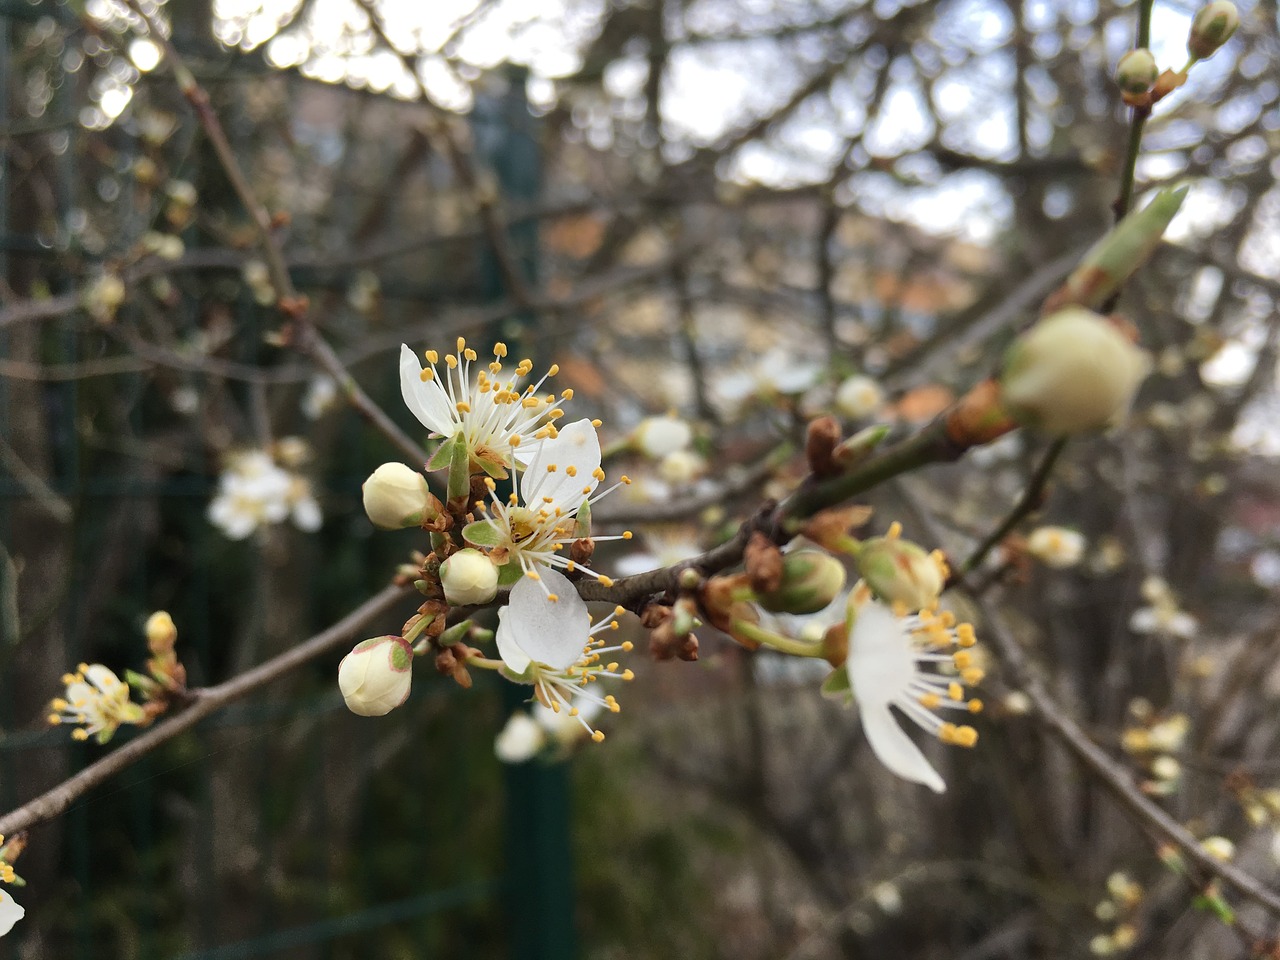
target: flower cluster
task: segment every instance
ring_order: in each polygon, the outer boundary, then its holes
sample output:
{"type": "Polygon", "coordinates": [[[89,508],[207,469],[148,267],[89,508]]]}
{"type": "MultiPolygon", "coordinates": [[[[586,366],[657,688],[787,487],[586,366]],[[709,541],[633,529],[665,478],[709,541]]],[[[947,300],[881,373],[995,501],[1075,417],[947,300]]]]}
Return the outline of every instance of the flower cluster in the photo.
{"type": "MultiPolygon", "coordinates": [[[[425,469],[447,471],[443,497],[436,497],[423,473],[402,464],[382,464],[363,485],[365,513],[379,528],[420,528],[431,533],[431,553],[420,555],[405,575],[427,599],[398,635],[374,638],[357,645],[339,667],[339,683],[348,706],[359,715],[382,715],[404,702],[410,691],[412,656],[434,653],[437,670],[465,686],[471,684],[469,668],[500,670],[508,679],[533,686],[535,698],[554,714],[573,718],[574,725],[598,742],[604,735],[587,720],[596,710],[619,711],[613,694],[599,695],[592,687],[603,678],[629,680],[632,673],[603,658],[616,651],[630,650],[630,642],[609,645],[596,634],[617,629],[620,606],[595,625],[569,577],[585,575],[608,587],[613,581],[589,565],[597,541],[631,538],[630,532],[603,538],[592,533],[591,505],[630,479],[606,487],[596,420],[583,419],[560,425],[574,391],[544,392],[544,385],[559,372],[555,365],[531,383],[532,362],[524,359],[508,370],[506,344],[497,343],[487,364],[459,337],[455,353],[425,352],[426,365],[405,345],[398,366],[406,406],[440,442],[425,469]],[[510,587],[509,603],[500,610],[496,637],[466,621],[450,624],[450,611],[491,602],[503,586],[510,587]],[[489,659],[467,642],[496,638],[497,658],[489,659]]],[[[509,756],[531,753],[529,729],[515,720],[509,756]]],[[[660,423],[653,442],[686,444],[692,435],[660,423]]]]}
{"type": "Polygon", "coordinates": [[[98,743],[105,744],[122,724],[146,726],[185,693],[186,673],[176,654],[177,631],[170,614],[158,610],[147,619],[144,629],[150,658],[146,662],[147,674],[126,670],[127,683],[102,664],[80,664],[75,672],[63,675],[62,681],[66,688],[63,696],[52,700],[47,720],[51,725],[72,724],[72,738],[83,741],[94,735],[98,743]],[[143,701],[140,705],[130,698],[130,688],[137,690],[143,701]]]}
{"type": "Polygon", "coordinates": [[[234,540],[246,539],[262,526],[278,524],[290,518],[298,529],[310,532],[320,529],[322,514],[309,482],[304,476],[292,469],[306,458],[305,444],[294,437],[276,443],[274,451],[244,450],[227,457],[226,467],[219,480],[218,492],[208,508],[208,519],[227,537],[234,540]]]}

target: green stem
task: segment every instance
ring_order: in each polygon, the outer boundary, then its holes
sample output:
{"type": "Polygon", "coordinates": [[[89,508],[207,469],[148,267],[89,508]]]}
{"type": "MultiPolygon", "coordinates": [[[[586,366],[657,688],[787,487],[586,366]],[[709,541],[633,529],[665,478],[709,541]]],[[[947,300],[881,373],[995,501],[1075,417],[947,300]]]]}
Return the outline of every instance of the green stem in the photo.
{"type": "MultiPolygon", "coordinates": [[[[1144,126],[1151,112],[1151,107],[1133,107],[1125,159],[1121,174],[1120,188],[1113,208],[1116,221],[1120,222],[1131,206],[1136,176],[1136,163],[1139,155],[1144,126]]],[[[1151,22],[1154,0],[1140,0],[1138,7],[1138,24],[1135,48],[1148,48],[1150,43],[1151,22]]]]}
{"type": "Polygon", "coordinates": [[[773,633],[747,621],[733,621],[733,632],[785,654],[811,658],[822,658],[825,652],[823,641],[803,641],[773,633]]]}
{"type": "Polygon", "coordinates": [[[957,581],[976,568],[986,557],[1021,521],[1038,507],[1051,474],[1067,443],[1067,437],[1060,437],[1052,443],[1016,504],[1005,518],[979,545],[959,567],[957,581]]]}
{"type": "Polygon", "coordinates": [[[840,503],[897,475],[929,464],[954,460],[961,451],[947,439],[944,419],[939,418],[916,434],[887,449],[849,473],[802,487],[781,507],[787,532],[797,532],[802,521],[825,508],[840,503]]]}

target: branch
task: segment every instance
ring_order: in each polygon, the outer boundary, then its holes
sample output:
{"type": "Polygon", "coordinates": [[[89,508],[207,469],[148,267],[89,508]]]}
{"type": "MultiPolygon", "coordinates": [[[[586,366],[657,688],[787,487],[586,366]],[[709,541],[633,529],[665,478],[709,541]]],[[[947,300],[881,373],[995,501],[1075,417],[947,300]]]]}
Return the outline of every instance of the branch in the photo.
{"type": "Polygon", "coordinates": [[[190,691],[193,703],[181,712],[170,716],[140,735],[19,808],[0,818],[0,834],[9,835],[54,818],[67,810],[85,793],[109,780],[169,740],[193,727],[202,719],[351,639],[369,622],[386,612],[410,591],[403,588],[388,586],[330,627],[282,654],[219,685],[190,691]]]}
{"type": "Polygon", "coordinates": [[[277,307],[295,323],[291,344],[308,355],[330,375],[365,419],[411,459],[423,463],[429,458],[426,451],[406,434],[361,388],[310,320],[306,300],[299,295],[294,285],[280,245],[274,234],[272,217],[257,197],[242,170],[208,96],[169,39],[137,0],[127,0],[130,8],[147,23],[152,40],[162,47],[181,91],[194,110],[232,187],[252,220],[278,300],[277,307]]]}

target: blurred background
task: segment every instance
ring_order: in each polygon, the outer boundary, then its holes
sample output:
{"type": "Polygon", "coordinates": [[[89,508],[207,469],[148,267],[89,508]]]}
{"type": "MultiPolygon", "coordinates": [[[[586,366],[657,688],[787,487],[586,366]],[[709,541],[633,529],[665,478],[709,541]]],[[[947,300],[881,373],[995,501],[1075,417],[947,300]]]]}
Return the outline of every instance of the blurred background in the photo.
{"type": "MultiPolygon", "coordinates": [[[[909,3],[836,0],[147,0],[208,95],[255,190],[273,213],[292,276],[343,363],[404,430],[423,436],[399,398],[396,351],[507,339],[575,390],[574,414],[602,417],[605,442],[623,441],[643,416],[675,411],[696,427],[682,458],[617,457],[637,483],[598,507],[598,524],[634,529],[653,566],[690,556],[801,474],[791,452],[811,415],[834,407],[850,429],[881,421],[906,434],[994,369],[1004,346],[1110,221],[1129,123],[1109,76],[1136,32],[1135,4],[977,0],[909,3]]],[[[493,739],[527,692],[482,676],[465,692],[420,663],[411,701],[380,721],[349,715],[333,684],[339,655],[323,659],[167,745],[33,834],[19,865],[27,917],[0,944],[0,958],[806,958],[1243,957],[1276,927],[1248,905],[1230,925],[1162,864],[1154,844],[1031,721],[993,663],[977,750],[932,752],[950,787],[942,797],[890,777],[871,756],[853,713],[818,695],[819,673],[744,650],[706,630],[697,663],[632,661],[638,676],[604,742],[502,765],[493,739]]],[[[217,683],[312,635],[382,587],[422,535],[374,532],[360,508],[360,482],[399,451],[345,405],[334,382],[286,344],[250,223],[140,18],[111,0],[0,0],[0,809],[10,810],[104,753],[43,722],[61,675],[81,661],[140,669],[148,613],[170,610],[193,685],[217,683]],[[291,518],[237,534],[209,517],[224,471],[248,448],[266,451],[294,482],[291,518]]],[[[995,551],[978,577],[1074,717],[1197,837],[1229,836],[1236,861],[1271,885],[1277,878],[1280,525],[1275,389],[1280,206],[1277,6],[1243,2],[1240,33],[1155,110],[1138,167],[1138,193],[1186,179],[1195,185],[1165,245],[1120,301],[1156,364],[1125,427],[1068,446],[1038,523],[1083,534],[1083,553],[1054,569],[1018,539],[995,551]]],[[[872,531],[900,519],[909,536],[961,558],[1008,513],[1048,446],[1019,432],[954,465],[931,468],[874,491],[872,531]]],[[[1162,67],[1182,68],[1193,3],[1158,0],[1151,45],[1162,67]]],[[[643,569],[635,547],[600,551],[598,569],[643,569]]],[[[400,629],[411,602],[369,634],[400,629]]]]}

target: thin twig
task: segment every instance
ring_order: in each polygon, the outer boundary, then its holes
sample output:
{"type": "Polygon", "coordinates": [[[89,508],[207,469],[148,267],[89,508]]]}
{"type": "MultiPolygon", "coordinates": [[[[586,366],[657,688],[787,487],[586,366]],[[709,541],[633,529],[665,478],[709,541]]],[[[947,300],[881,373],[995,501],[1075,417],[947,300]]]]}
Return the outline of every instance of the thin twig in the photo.
{"type": "Polygon", "coordinates": [[[404,587],[388,586],[331,626],[291,649],[218,685],[191,691],[192,705],[161,721],[150,729],[46,792],[0,818],[0,834],[11,834],[49,820],[66,811],[81,796],[115,776],[167,741],[189,729],[208,716],[350,640],[368,623],[388,611],[409,592],[404,587]]]}
{"type": "Polygon", "coordinates": [[[1046,488],[1053,470],[1067,443],[1067,437],[1060,437],[1051,444],[1014,506],[1001,522],[972,552],[959,566],[951,582],[953,586],[962,584],[966,575],[978,567],[992,550],[1024,519],[1042,505],[1046,488]]]}

